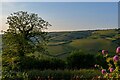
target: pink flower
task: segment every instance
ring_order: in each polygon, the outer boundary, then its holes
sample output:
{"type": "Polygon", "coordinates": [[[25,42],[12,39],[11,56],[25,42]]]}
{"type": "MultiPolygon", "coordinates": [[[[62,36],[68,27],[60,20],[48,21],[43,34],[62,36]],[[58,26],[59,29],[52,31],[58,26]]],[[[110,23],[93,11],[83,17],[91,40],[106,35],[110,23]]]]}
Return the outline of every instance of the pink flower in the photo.
{"type": "Polygon", "coordinates": [[[116,52],[116,53],[120,53],[120,47],[117,47],[116,52]]]}
{"type": "Polygon", "coordinates": [[[105,68],[104,70],[103,68],[101,72],[103,73],[101,74],[103,74],[107,73],[106,72],[105,68]]]}
{"type": "Polygon", "coordinates": [[[112,68],[110,68],[110,72],[113,72],[115,70],[112,68]]]}
{"type": "Polygon", "coordinates": [[[116,55],[113,57],[113,61],[117,62],[118,60],[119,62],[119,57],[120,56],[116,55]]]}
{"type": "Polygon", "coordinates": [[[106,50],[102,50],[102,54],[108,54],[108,51],[106,50]]]}

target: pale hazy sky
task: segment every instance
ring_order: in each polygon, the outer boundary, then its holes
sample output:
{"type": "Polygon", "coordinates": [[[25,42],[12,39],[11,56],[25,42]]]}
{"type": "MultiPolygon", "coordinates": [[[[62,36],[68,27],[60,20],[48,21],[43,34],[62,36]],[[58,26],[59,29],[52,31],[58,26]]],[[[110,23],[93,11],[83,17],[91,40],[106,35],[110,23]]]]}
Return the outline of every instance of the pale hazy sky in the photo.
{"type": "MultiPolygon", "coordinates": [[[[30,13],[37,13],[41,17],[47,21],[54,26],[49,27],[48,30],[49,31],[64,31],[79,30],[94,29],[98,29],[113,28],[117,28],[118,26],[118,3],[116,2],[50,2],[52,3],[48,2],[5,2],[3,3],[2,4],[2,14],[0,14],[0,18],[2,18],[2,23],[0,23],[1,24],[3,24],[2,29],[4,29],[5,30],[7,26],[5,24],[7,16],[11,13],[18,11],[28,11],[30,13]]],[[[108,0],[103,0],[106,1],[108,0]]]]}

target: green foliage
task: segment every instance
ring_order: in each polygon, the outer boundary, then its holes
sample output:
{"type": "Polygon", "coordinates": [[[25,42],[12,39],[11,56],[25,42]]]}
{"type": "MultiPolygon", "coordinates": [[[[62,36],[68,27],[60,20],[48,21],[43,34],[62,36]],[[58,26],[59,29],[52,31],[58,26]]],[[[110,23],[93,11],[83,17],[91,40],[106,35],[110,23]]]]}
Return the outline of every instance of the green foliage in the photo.
{"type": "Polygon", "coordinates": [[[100,65],[104,68],[108,68],[107,62],[105,58],[103,57],[104,56],[98,53],[95,57],[96,61],[95,60],[96,64],[100,65]]]}
{"type": "MultiPolygon", "coordinates": [[[[48,40],[48,38],[47,33],[43,31],[43,30],[47,28],[50,24],[42,19],[43,18],[38,17],[38,15],[33,13],[29,14],[26,12],[21,11],[14,13],[10,15],[7,19],[7,24],[9,25],[9,29],[4,34],[3,38],[3,42],[5,47],[3,48],[9,50],[8,53],[10,50],[16,52],[17,54],[21,54],[18,56],[25,55],[25,53],[27,53],[37,51],[43,52],[45,51],[44,46],[48,40]]],[[[5,49],[4,52],[6,51],[5,49]]]]}
{"type": "Polygon", "coordinates": [[[30,80],[28,78],[28,74],[25,72],[14,72],[10,70],[8,71],[10,72],[5,72],[5,70],[3,75],[2,73],[2,79],[0,80],[30,80]]]}
{"type": "Polygon", "coordinates": [[[79,79],[77,80],[82,79],[91,79],[96,76],[100,76],[102,74],[100,72],[96,70],[88,69],[74,70],[70,70],[64,69],[66,70],[46,70],[42,71],[38,70],[32,70],[28,72],[28,74],[29,80],[34,80],[41,79],[45,80],[45,79],[60,80],[64,79],[65,80],[75,80],[79,79]]]}
{"type": "MultiPolygon", "coordinates": [[[[115,56],[111,56],[107,53],[108,54],[103,54],[103,59],[106,60],[107,63],[105,63],[103,64],[108,66],[109,67],[105,67],[102,65],[96,65],[97,68],[100,69],[103,75],[103,76],[100,77],[102,78],[106,78],[108,80],[114,80],[115,78],[115,80],[120,78],[120,49],[116,49],[116,53],[115,56]],[[102,71],[105,70],[104,72],[102,71]]],[[[119,48],[119,47],[118,46],[118,48],[119,48]]]]}
{"type": "Polygon", "coordinates": [[[74,53],[73,51],[67,59],[69,69],[70,68],[76,69],[85,68],[92,68],[94,66],[95,60],[94,55],[88,54],[84,54],[83,52],[79,51],[74,51],[74,53]]]}
{"type": "MultiPolygon", "coordinates": [[[[46,32],[44,32],[45,28],[46,30],[48,26],[52,26],[50,24],[41,18],[36,14],[32,13],[29,14],[29,13],[22,11],[18,11],[20,12],[16,12],[7,17],[7,23],[9,26],[8,30],[5,33],[4,31],[3,40],[3,49],[2,60],[3,78],[7,75],[7,77],[11,77],[9,78],[16,76],[17,78],[17,74],[13,73],[16,72],[24,72],[24,70],[30,66],[31,66],[30,63],[26,63],[28,62],[26,61],[30,62],[30,61],[34,59],[32,59],[26,56],[30,53],[34,53],[36,51],[42,53],[46,53],[46,47],[45,47],[48,41],[48,37],[46,32]],[[23,66],[24,65],[26,66],[23,66]]],[[[31,62],[32,64],[35,64],[36,61],[33,61],[33,63],[31,62]]]]}
{"type": "Polygon", "coordinates": [[[35,66],[37,66],[39,67],[34,69],[38,69],[43,70],[46,69],[54,69],[52,70],[57,69],[63,69],[67,66],[66,65],[65,61],[64,61],[60,59],[52,58],[50,59],[40,59],[38,64],[35,66]]]}
{"type": "MultiPolygon", "coordinates": [[[[61,60],[62,59],[52,58],[45,58],[47,59],[41,58],[41,59],[33,57],[29,57],[25,56],[27,57],[22,57],[19,63],[19,68],[20,66],[21,71],[25,71],[35,69],[43,70],[48,69],[54,69],[52,70],[57,69],[65,69],[66,65],[65,61],[61,60]]],[[[18,65],[17,66],[18,68],[18,65]]]]}
{"type": "Polygon", "coordinates": [[[64,60],[55,58],[52,58],[50,61],[50,68],[48,69],[65,69],[66,68],[66,64],[64,60]]]}

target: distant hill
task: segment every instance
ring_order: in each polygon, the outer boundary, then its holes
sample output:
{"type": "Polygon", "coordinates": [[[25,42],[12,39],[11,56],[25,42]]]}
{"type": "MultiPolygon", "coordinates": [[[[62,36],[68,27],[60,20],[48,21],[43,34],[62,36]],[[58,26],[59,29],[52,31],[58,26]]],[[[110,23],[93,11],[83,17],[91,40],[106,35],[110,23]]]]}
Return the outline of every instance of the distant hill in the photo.
{"type": "Polygon", "coordinates": [[[116,38],[118,35],[118,33],[116,29],[109,29],[107,30],[96,30],[80,31],[75,31],[59,32],[51,32],[50,31],[49,36],[51,36],[50,41],[48,45],[48,51],[49,53],[58,57],[64,57],[68,55],[71,51],[76,50],[81,50],[85,52],[87,54],[97,54],[100,50],[104,49],[109,50],[110,53],[116,53],[114,52],[117,46],[117,44],[115,42],[116,38]]]}
{"type": "Polygon", "coordinates": [[[80,39],[89,37],[92,33],[94,31],[69,31],[71,32],[67,31],[69,32],[53,32],[49,33],[49,36],[51,36],[51,41],[65,41],[77,39],[80,39]]]}

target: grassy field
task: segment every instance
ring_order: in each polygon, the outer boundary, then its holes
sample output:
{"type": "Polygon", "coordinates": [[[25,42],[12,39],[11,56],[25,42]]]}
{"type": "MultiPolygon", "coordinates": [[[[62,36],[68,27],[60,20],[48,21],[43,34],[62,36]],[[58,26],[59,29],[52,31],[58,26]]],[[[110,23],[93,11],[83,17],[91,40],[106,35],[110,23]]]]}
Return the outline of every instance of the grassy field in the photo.
{"type": "Polygon", "coordinates": [[[68,55],[69,55],[70,52],[74,50],[81,50],[88,54],[88,53],[91,54],[95,54],[99,52],[100,50],[105,49],[109,51],[111,53],[116,53],[114,52],[117,46],[117,45],[114,41],[116,40],[116,36],[118,35],[117,31],[114,29],[111,29],[107,30],[98,30],[84,31],[80,31],[64,32],[54,32],[50,33],[51,38],[49,43],[48,46],[48,52],[53,55],[55,55],[62,54],[57,57],[64,57],[68,55]]]}
{"type": "Polygon", "coordinates": [[[96,53],[100,50],[105,49],[111,51],[109,52],[114,52],[116,48],[115,49],[116,45],[117,44],[112,43],[110,40],[102,39],[78,39],[80,40],[75,40],[70,43],[69,45],[75,48],[80,49],[89,53],[89,52],[95,54],[96,53]],[[94,52],[95,53],[93,53],[93,52],[94,52]]]}

